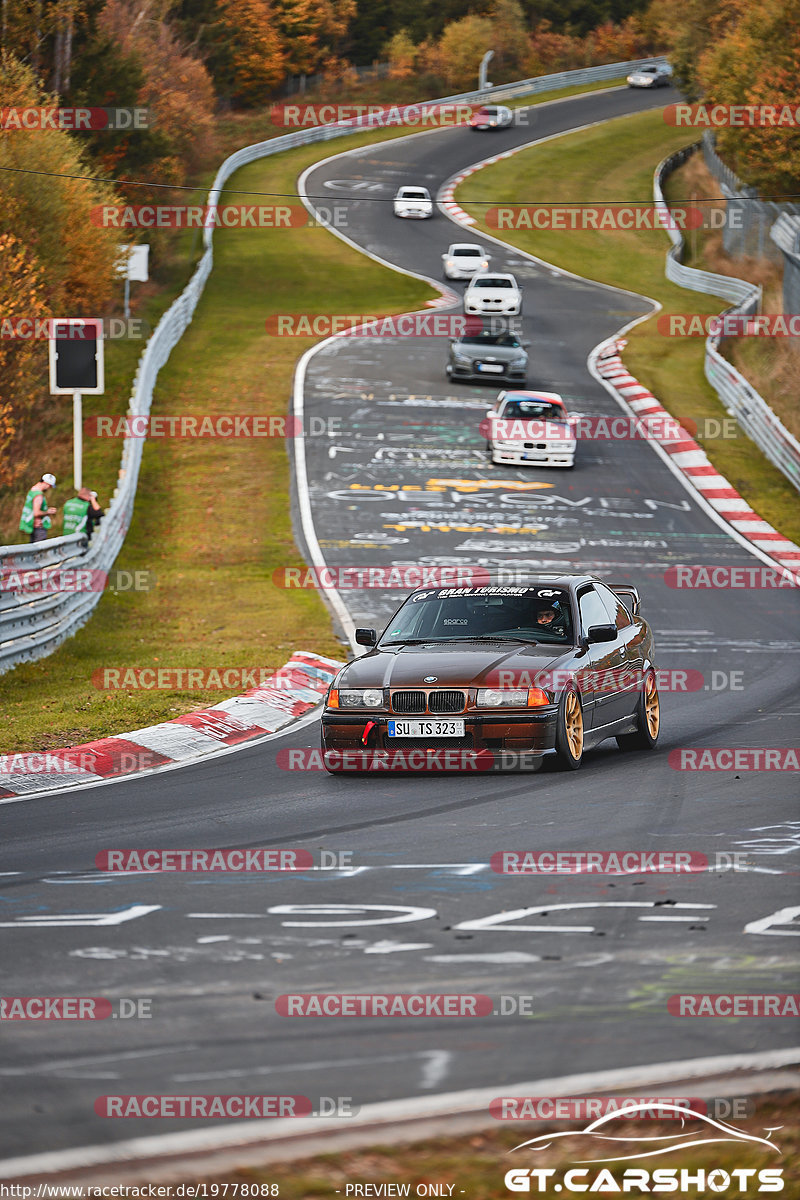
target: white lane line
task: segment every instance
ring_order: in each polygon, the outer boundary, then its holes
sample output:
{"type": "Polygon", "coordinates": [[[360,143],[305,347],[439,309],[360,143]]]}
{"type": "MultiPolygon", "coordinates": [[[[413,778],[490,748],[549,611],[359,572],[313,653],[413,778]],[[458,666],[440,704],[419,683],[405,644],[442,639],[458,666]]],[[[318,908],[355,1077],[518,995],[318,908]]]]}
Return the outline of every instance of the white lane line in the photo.
{"type": "Polygon", "coordinates": [[[22,916],[11,922],[0,922],[0,928],[13,929],[47,927],[51,928],[60,927],[115,926],[138,918],[158,910],[163,906],[157,905],[134,905],[122,911],[108,913],[68,914],[54,914],[50,916],[22,916]]]}
{"type": "Polygon", "coordinates": [[[250,1065],[240,1068],[234,1068],[218,1071],[183,1073],[172,1076],[172,1081],[178,1084],[217,1081],[253,1076],[269,1075],[283,1072],[290,1074],[301,1071],[314,1071],[334,1068],[366,1066],[376,1064],[407,1062],[411,1059],[422,1058],[427,1066],[428,1062],[438,1058],[445,1051],[420,1051],[407,1054],[389,1055],[374,1057],[350,1058],[331,1060],[320,1060],[298,1064],[290,1063],[267,1066],[258,1066],[250,1065]]]}
{"type": "MultiPolygon", "coordinates": [[[[378,1143],[393,1139],[393,1134],[411,1121],[423,1138],[430,1119],[471,1115],[485,1127],[496,1128],[496,1119],[489,1114],[489,1104],[499,1095],[565,1096],[606,1094],[609,1090],[630,1092],[670,1083],[715,1078],[737,1072],[765,1071],[800,1064],[800,1046],[787,1049],[689,1059],[520,1082],[509,1082],[505,1077],[494,1086],[367,1104],[352,1118],[297,1118],[257,1120],[204,1128],[11,1158],[0,1163],[0,1178],[9,1179],[124,1163],[127,1170],[149,1163],[152,1180],[159,1159],[182,1154],[199,1156],[229,1147],[290,1145],[285,1158],[303,1158],[305,1139],[316,1139],[321,1133],[331,1133],[327,1152],[335,1152],[335,1133],[350,1134],[358,1129],[378,1143]]],[[[747,1077],[727,1084],[739,1095],[749,1094],[747,1077]]],[[[199,1170],[202,1157],[197,1157],[186,1170],[199,1170]]],[[[763,1091],[764,1079],[756,1079],[756,1086],[763,1091]]]]}

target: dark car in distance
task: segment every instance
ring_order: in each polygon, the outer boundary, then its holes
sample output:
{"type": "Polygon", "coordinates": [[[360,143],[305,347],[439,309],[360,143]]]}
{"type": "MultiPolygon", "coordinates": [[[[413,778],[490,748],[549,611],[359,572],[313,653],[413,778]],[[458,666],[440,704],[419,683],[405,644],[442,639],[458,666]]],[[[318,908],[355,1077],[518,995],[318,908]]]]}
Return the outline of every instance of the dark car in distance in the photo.
{"type": "Polygon", "coordinates": [[[532,575],[521,584],[423,588],[411,593],[379,636],[371,629],[356,630],[356,641],[370,650],[341,669],[330,686],[321,720],[322,749],[328,751],[466,750],[527,752],[535,759],[552,755],[564,769],[578,769],[585,751],[612,737],[623,750],[654,749],[659,736],[660,710],[652,631],[641,614],[638,590],[630,584],[606,584],[590,575],[532,575]]]}
{"type": "Polygon", "coordinates": [[[519,383],[525,381],[528,365],[527,342],[523,342],[513,330],[485,327],[462,335],[451,340],[448,360],[445,370],[448,379],[453,380],[495,382],[505,380],[519,383]]]}

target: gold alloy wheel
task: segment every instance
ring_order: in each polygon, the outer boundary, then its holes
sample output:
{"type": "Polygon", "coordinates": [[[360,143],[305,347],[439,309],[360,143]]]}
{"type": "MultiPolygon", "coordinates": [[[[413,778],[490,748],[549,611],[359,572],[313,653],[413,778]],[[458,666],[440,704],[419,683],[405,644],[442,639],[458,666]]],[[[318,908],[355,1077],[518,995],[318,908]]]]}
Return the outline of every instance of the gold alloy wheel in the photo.
{"type": "Polygon", "coordinates": [[[658,736],[660,725],[660,704],[654,675],[649,674],[646,681],[644,701],[646,722],[651,739],[655,741],[658,736]]]}
{"type": "Polygon", "coordinates": [[[571,692],[566,696],[564,718],[566,737],[570,752],[575,760],[581,759],[583,745],[583,724],[581,707],[576,693],[571,692]]]}

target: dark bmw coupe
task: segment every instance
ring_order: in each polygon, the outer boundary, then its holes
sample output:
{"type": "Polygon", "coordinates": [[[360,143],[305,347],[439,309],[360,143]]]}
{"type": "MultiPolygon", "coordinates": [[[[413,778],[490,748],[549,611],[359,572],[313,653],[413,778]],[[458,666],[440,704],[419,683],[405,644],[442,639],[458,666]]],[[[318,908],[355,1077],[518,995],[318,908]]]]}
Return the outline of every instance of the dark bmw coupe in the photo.
{"type": "Polygon", "coordinates": [[[522,584],[426,588],[412,592],[378,637],[374,629],[357,629],[356,640],[371,650],[345,666],[330,685],[322,717],[322,748],[327,751],[518,751],[538,760],[552,754],[564,769],[578,769],[585,751],[613,736],[622,750],[653,749],[659,736],[660,712],[652,631],[640,613],[638,589],[630,585],[606,584],[588,575],[553,576],[535,575],[522,584]]]}

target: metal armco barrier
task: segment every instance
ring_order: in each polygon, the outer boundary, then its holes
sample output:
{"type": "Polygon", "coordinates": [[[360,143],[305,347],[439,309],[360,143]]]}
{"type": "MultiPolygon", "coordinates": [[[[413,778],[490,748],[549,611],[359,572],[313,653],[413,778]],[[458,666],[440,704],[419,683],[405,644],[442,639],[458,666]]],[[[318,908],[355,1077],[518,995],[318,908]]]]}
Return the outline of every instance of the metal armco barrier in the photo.
{"type": "MultiPolygon", "coordinates": [[[[124,439],[119,480],[108,509],[85,553],[78,548],[79,538],[58,538],[30,546],[0,546],[0,569],[5,566],[79,566],[109,572],[121,548],[132,517],[144,439],[124,439]],[[44,546],[52,556],[46,563],[31,556],[31,552],[41,553],[44,546]]],[[[102,593],[88,592],[23,598],[0,592],[0,675],[19,663],[48,655],[86,623],[102,593]]],[[[190,322],[213,265],[213,226],[206,226],[203,236],[204,252],[187,287],[164,314],[142,352],[134,380],[128,415],[149,415],[157,375],[190,322]]],[[[354,131],[382,127],[380,114],[371,114],[332,124],[305,129],[244,147],[227,158],[220,167],[208,196],[208,207],[217,206],[225,183],[239,168],[261,158],[303,145],[346,136],[354,131]]],[[[549,75],[424,102],[430,104],[482,102],[491,99],[508,99],[550,91],[563,87],[622,78],[640,65],[664,60],[651,57],[549,75]]],[[[419,105],[402,105],[391,111],[418,110],[419,105]]]]}
{"type": "MultiPolygon", "coordinates": [[[[726,409],[775,466],[800,490],[800,444],[785,427],[766,402],[745,378],[718,350],[722,339],[719,334],[711,334],[705,341],[705,374],[726,409]]],[[[684,247],[683,235],[666,220],[665,228],[673,244],[667,254],[666,277],[682,287],[706,294],[715,295],[732,302],[726,313],[755,315],[761,306],[761,288],[747,281],[685,266],[682,262],[684,247]]],[[[662,188],[664,180],[702,146],[700,142],[684,148],[662,161],[656,168],[653,187],[656,207],[667,211],[662,188]]]]}

